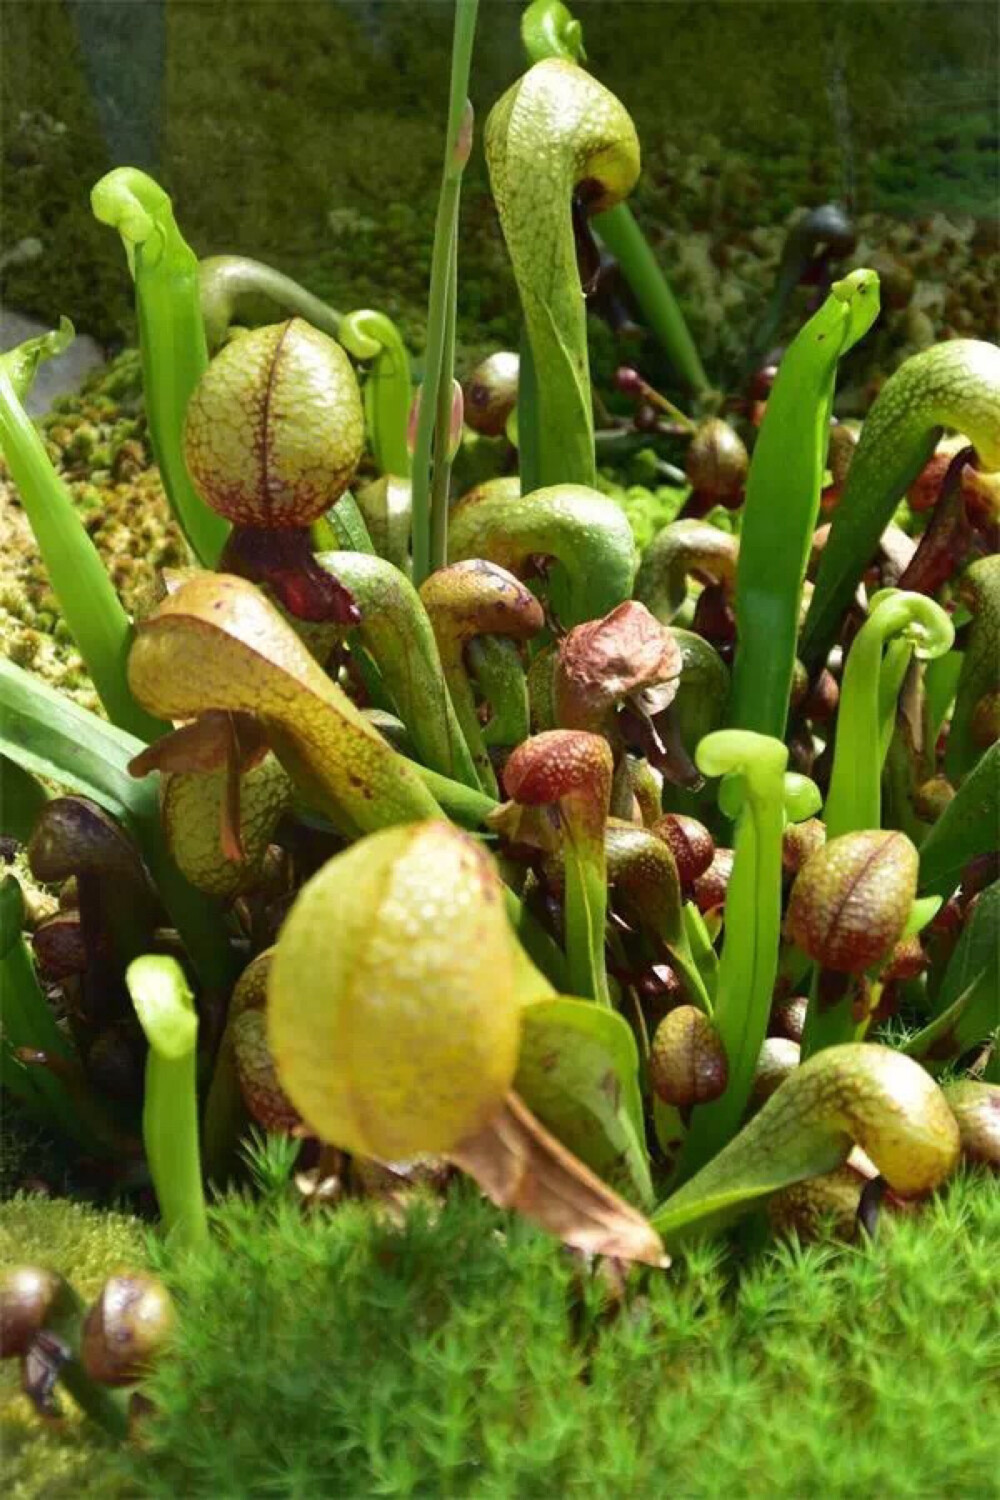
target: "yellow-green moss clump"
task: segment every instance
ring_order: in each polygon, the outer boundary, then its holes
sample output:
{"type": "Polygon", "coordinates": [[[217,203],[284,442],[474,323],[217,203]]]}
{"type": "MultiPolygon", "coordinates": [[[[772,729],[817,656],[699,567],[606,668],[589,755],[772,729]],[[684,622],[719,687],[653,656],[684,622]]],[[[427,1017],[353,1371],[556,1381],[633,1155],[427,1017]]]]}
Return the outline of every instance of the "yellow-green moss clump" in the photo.
{"type": "MultiPolygon", "coordinates": [[[[108,1275],[120,1269],[141,1267],[146,1263],[144,1226],[134,1218],[64,1199],[21,1194],[0,1205],[0,1265],[33,1264],[53,1269],[67,1277],[86,1301],[93,1298],[108,1275]]],[[[0,1449],[3,1455],[4,1494],[11,1500],[71,1500],[86,1496],[112,1497],[126,1492],[106,1469],[111,1450],[68,1398],[59,1398],[65,1420],[58,1426],[42,1424],[26,1397],[20,1392],[18,1360],[0,1364],[0,1449]]]]}
{"type": "MultiPolygon", "coordinates": [[[[89,377],[78,394],[61,398],[40,424],[50,458],[64,479],[125,607],[131,611],[154,584],[157,570],[186,562],[185,546],[171,515],[153,460],[141,403],[141,380],[137,353],[129,350],[106,368],[89,377]]],[[[99,712],[99,703],[60,614],[19,498],[0,460],[0,649],[10,660],[40,676],[84,706],[99,712]]]]}

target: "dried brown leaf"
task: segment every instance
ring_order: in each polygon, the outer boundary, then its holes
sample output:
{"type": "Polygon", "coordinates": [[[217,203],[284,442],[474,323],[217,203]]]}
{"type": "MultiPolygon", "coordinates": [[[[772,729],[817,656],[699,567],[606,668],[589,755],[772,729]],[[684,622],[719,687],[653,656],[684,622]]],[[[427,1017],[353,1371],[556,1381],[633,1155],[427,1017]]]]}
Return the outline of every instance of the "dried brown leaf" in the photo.
{"type": "Polygon", "coordinates": [[[483,1192],[500,1207],[515,1209],[575,1249],[664,1268],[670,1264],[659,1237],[644,1217],[609,1188],[541,1126],[517,1095],[510,1091],[500,1112],[477,1134],[466,1139],[449,1153],[451,1160],[476,1180],[483,1192]]]}

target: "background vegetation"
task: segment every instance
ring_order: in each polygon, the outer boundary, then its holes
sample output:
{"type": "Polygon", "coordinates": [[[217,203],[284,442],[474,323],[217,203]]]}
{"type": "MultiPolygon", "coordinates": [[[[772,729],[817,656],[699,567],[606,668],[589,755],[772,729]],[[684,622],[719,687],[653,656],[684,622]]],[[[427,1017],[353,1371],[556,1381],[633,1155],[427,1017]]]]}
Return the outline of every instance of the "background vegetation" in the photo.
{"type": "MultiPolygon", "coordinates": [[[[291,7],[276,0],[150,0],[126,7],[101,0],[23,0],[1,8],[3,123],[3,256],[28,239],[41,241],[37,258],[6,260],[4,302],[50,319],[63,310],[102,340],[127,339],[131,326],[130,297],[116,238],[89,218],[88,188],[109,165],[132,161],[154,171],[173,195],[185,233],[200,254],[237,249],[278,264],[342,307],[377,304],[401,320],[412,343],[420,348],[447,76],[451,12],[443,0],[306,0],[291,7]]],[[[746,0],[577,0],[591,65],[632,111],[643,143],[644,172],[635,203],[669,272],[691,252],[684,237],[704,234],[715,257],[760,253],[753,234],[784,222],[791,209],[834,196],[907,217],[939,211],[997,218],[998,12],[987,0],[785,4],[746,0]]],[[[463,205],[461,337],[469,349],[513,340],[516,305],[479,153],[471,163],[463,205]]],[[[520,6],[512,2],[482,7],[472,89],[479,121],[523,65],[518,36],[520,6]]],[[[681,274],[690,313],[699,323],[697,280],[681,274]]]]}

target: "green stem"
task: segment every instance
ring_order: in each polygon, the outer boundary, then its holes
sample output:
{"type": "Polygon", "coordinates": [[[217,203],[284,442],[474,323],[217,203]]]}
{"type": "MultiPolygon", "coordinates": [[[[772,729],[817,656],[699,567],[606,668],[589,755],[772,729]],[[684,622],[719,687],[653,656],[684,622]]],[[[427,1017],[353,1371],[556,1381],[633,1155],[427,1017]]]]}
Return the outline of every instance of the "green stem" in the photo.
{"type": "Polygon", "coordinates": [[[484,827],[489,814],[497,810],[498,804],[494,798],[482,791],[454,780],[406,758],[401,757],[405,765],[412,770],[431,794],[445,815],[460,826],[472,830],[478,830],[484,827]]]}
{"type": "Polygon", "coordinates": [[[133,628],[64,484],[50,462],[41,437],[21,404],[39,360],[65,346],[70,326],[64,322],[60,335],[50,335],[22,346],[0,360],[0,446],[21,499],[61,611],[111,721],[147,742],[165,731],[166,726],[141,709],[128,690],[126,663],[133,628]]]}
{"type": "Polygon", "coordinates": [[[566,832],[564,910],[568,980],[574,995],[595,1000],[606,1007],[611,1005],[605,962],[605,932],[607,905],[606,865],[603,838],[597,843],[579,846],[570,835],[568,825],[564,822],[566,832]]]}
{"type": "Polygon", "coordinates": [[[873,322],[879,308],[878,279],[872,271],[858,270],[833,286],[830,296],[797,336],[783,356],[751,459],[742,524],[736,588],[737,645],[730,705],[731,724],[779,738],[784,735],[796,649],[801,594],[819,506],[838,360],[861,338],[873,322]]]}
{"type": "Polygon", "coordinates": [[[701,395],[710,390],[710,384],[680,307],[654,256],[650,247],[630,208],[623,203],[597,216],[594,222],[595,230],[610,252],[615,256],[647,322],[679,375],[694,393],[701,395]]]}
{"type": "Polygon", "coordinates": [[[90,199],[95,217],[122,235],[135,285],[147,417],[154,453],[172,510],[198,561],[207,568],[216,566],[228,536],[229,524],[206,505],[192,485],[184,457],[184,422],[188,402],[209,360],[201,308],[198,261],[175,224],[170,197],[149,176],[134,168],[122,167],[110,172],[94,186],[90,199]]]}
{"type": "Polygon", "coordinates": [[[157,787],[148,781],[143,788],[145,798],[133,808],[132,821],[149,872],[158,893],[179,935],[198,981],[207,993],[224,992],[234,980],[238,964],[230,945],[225,919],[218,903],[207,897],[188,882],[177,867],[165,843],[157,787]]]}
{"type": "Polygon", "coordinates": [[[914,649],[920,647],[922,656],[937,657],[949,650],[955,635],[949,618],[935,602],[922,595],[890,590],[873,597],[870,616],[854,641],[845,664],[838,714],[834,760],[824,814],[828,838],[881,826],[881,776],[894,722],[896,698],[914,649]],[[902,634],[906,639],[891,642],[883,663],[883,649],[891,637],[902,634]]]}
{"type": "MultiPolygon", "coordinates": [[[[77,1060],[59,1028],[39,983],[23,932],[24,908],[22,891],[16,879],[8,874],[0,883],[0,990],[3,1000],[3,1046],[5,1066],[11,1049],[26,1048],[72,1064],[77,1060]]],[[[92,1149],[98,1144],[79,1118],[70,1096],[57,1074],[43,1065],[25,1067],[10,1058],[11,1079],[17,1078],[16,1092],[60,1132],[92,1149]]]]}
{"type": "Polygon", "coordinates": [[[451,467],[451,438],[453,395],[453,376],[455,357],[457,297],[457,216],[449,267],[449,281],[442,375],[437,394],[434,437],[434,463],[430,503],[431,551],[430,568],[434,571],[444,566],[447,560],[447,546],[451,467]]]}
{"type": "Polygon", "coordinates": [[[839,979],[842,983],[838,999],[822,1000],[821,994],[824,972],[820,964],[814,964],[811,971],[806,1019],[801,1042],[801,1057],[806,1059],[831,1047],[861,1039],[854,1015],[854,1002],[858,993],[857,982],[853,976],[833,975],[827,972],[827,980],[839,979]]]}
{"type": "Polygon", "coordinates": [[[519,370],[516,414],[518,463],[522,494],[531,495],[542,486],[541,471],[540,409],[536,368],[526,323],[522,323],[519,347],[519,370]]]}
{"type": "Polygon", "coordinates": [[[143,1127],[147,1157],[165,1230],[182,1249],[199,1250],[209,1241],[199,1147],[196,1078],[196,1049],[198,1022],[191,994],[179,965],[172,958],[148,955],[134,960],[125,976],[137,1014],[151,1048],[147,1059],[143,1127]]]}
{"type": "MultiPolygon", "coordinates": [[[[701,741],[695,756],[700,770],[711,776],[738,773],[742,779],[743,804],[737,819],[733,870],[726,895],[723,950],[719,964],[714,1019],[727,1054],[730,1077],[722,1098],[695,1111],[679,1166],[682,1180],[696,1171],[726,1145],[738,1128],[749,1100],[757,1060],[766,1032],[777,968],[781,930],[782,840],[785,818],[787,748],[778,740],[745,731],[725,730],[711,734],[701,741]]],[[[802,783],[793,814],[806,817],[818,807],[819,797],[811,783],[802,783]]]]}
{"type": "MultiPolygon", "coordinates": [[[[413,579],[418,588],[432,569],[431,502],[432,452],[442,386],[446,387],[450,404],[453,369],[446,366],[450,293],[454,291],[452,279],[462,175],[471,142],[461,140],[464,125],[472,134],[468,114],[468,87],[479,0],[456,0],[444,168],[438,204],[432,258],[424,375],[413,458],[412,523],[413,579]]],[[[438,446],[432,455],[434,464],[443,463],[446,447],[438,446]]]]}

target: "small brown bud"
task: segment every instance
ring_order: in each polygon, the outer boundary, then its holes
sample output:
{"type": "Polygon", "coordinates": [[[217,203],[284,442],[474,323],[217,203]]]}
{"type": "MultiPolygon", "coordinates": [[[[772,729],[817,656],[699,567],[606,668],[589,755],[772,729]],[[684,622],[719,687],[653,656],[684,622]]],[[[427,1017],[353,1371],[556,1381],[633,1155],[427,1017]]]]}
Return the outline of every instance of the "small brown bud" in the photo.
{"type": "Polygon", "coordinates": [[[451,165],[453,173],[459,173],[465,168],[471,154],[473,141],[475,117],[471,100],[466,100],[456,135],[452,152],[451,165]]]}
{"type": "Polygon", "coordinates": [[[24,1355],[36,1335],[44,1328],[49,1315],[66,1286],[64,1279],[54,1272],[33,1266],[18,1266],[4,1272],[0,1280],[0,1359],[24,1355]]]}
{"type": "Polygon", "coordinates": [[[814,722],[821,723],[829,721],[836,711],[839,701],[839,685],[829,670],[823,668],[805,699],[804,710],[806,717],[814,722]]]}
{"type": "Polygon", "coordinates": [[[838,1239],[852,1241],[858,1234],[857,1213],[866,1178],[846,1163],[832,1172],[793,1185],[776,1194],[769,1200],[767,1210],[772,1227],[777,1234],[796,1234],[802,1241],[810,1241],[832,1230],[838,1239]]]}
{"type": "Polygon", "coordinates": [[[945,1096],[959,1127],[962,1152],[968,1159],[1000,1168],[1000,1085],[969,1079],[964,1079],[945,1087],[945,1096]]]}
{"type": "Polygon", "coordinates": [[[90,1379],[115,1387],[132,1384],[145,1375],[170,1338],[175,1320],[172,1299],[161,1281],[150,1274],[133,1272],[112,1276],[105,1284],[84,1322],[81,1344],[81,1360],[90,1379]]]}
{"type": "Polygon", "coordinates": [[[791,736],[788,741],[789,755],[789,769],[800,775],[807,776],[812,778],[817,758],[817,748],[816,743],[811,735],[804,733],[791,736]]]}
{"type": "Polygon", "coordinates": [[[704,588],[697,601],[692,622],[692,630],[716,647],[723,655],[736,639],[735,615],[729,599],[729,590],[722,584],[711,584],[704,588]]]}
{"type": "Polygon", "coordinates": [[[933,823],[938,819],[955,796],[955,789],[945,776],[934,776],[923,782],[913,794],[913,807],[918,817],[924,822],[933,823]]]}
{"type": "Polygon", "coordinates": [[[974,706],[970,728],[972,738],[976,745],[985,749],[993,745],[1000,737],[1000,690],[994,689],[981,696],[974,706]]]}
{"type": "Polygon", "coordinates": [[[707,870],[695,880],[693,888],[694,899],[701,912],[704,914],[724,906],[727,887],[732,873],[734,854],[734,850],[717,847],[707,870]]]}
{"type": "Polygon", "coordinates": [[[764,364],[754,373],[749,389],[750,397],[756,401],[766,401],[769,396],[777,374],[778,364],[776,358],[768,358],[764,364]]]}
{"type": "Polygon", "coordinates": [[[511,351],[497,351],[481,362],[473,371],[464,384],[465,420],[468,426],[481,435],[497,438],[504,433],[507,421],[517,402],[519,370],[519,356],[511,351]]]}
{"type": "Polygon", "coordinates": [[[948,899],[939,909],[930,923],[930,931],[935,934],[956,940],[961,933],[963,922],[963,913],[961,905],[957,898],[953,896],[948,899]]]}
{"type": "Polygon", "coordinates": [[[634,980],[648,1037],[652,1037],[665,1016],[684,1000],[684,990],[679,978],[668,964],[657,964],[651,966],[637,977],[625,976],[634,980]]]}
{"type": "Polygon", "coordinates": [[[887,956],[902,936],[916,892],[919,855],[907,836],[896,831],[871,831],[852,832],[828,842],[805,862],[796,879],[789,902],[787,924],[792,939],[809,956],[825,968],[844,973],[860,973],[887,956]]]}
{"type": "Polygon", "coordinates": [[[800,1045],[789,1038],[772,1036],[766,1038],[761,1048],[756,1067],[751,1097],[752,1106],[759,1108],[800,1064],[800,1045]]]}
{"type": "Polygon", "coordinates": [[[901,981],[915,978],[929,967],[929,961],[917,934],[899,940],[881,974],[883,981],[901,981]]]}
{"type": "Polygon", "coordinates": [[[46,979],[59,981],[84,972],[88,965],[88,955],[79,910],[61,911],[38,925],[32,936],[32,944],[38,965],[46,979]]]}
{"type": "Polygon", "coordinates": [[[673,854],[682,886],[689,887],[710,868],[716,851],[713,839],[708,829],[695,818],[682,814],[670,813],[658,820],[653,827],[653,832],[668,844],[673,854]]]}
{"type": "Polygon", "coordinates": [[[637,980],[638,993],[645,999],[656,999],[663,998],[676,1001],[682,994],[683,988],[679,978],[671,966],[663,963],[651,965],[637,980]]]}
{"type": "Polygon", "coordinates": [[[828,447],[827,465],[830,470],[834,486],[840,489],[845,483],[860,435],[859,430],[855,424],[838,422],[831,428],[828,447]]]}
{"type": "Polygon", "coordinates": [[[712,418],[698,424],[687,453],[685,469],[694,491],[711,504],[721,504],[731,509],[738,507],[742,500],[749,464],[747,450],[740,437],[729,424],[719,418],[712,418]]]}
{"type": "Polygon", "coordinates": [[[665,1103],[683,1109],[710,1102],[722,1095],[728,1082],[728,1064],[725,1051],[717,1030],[705,1014],[694,1006],[684,1005],[668,1013],[658,1026],[652,1045],[649,1062],[652,1086],[658,1097],[665,1103]]]}
{"type": "Polygon", "coordinates": [[[773,1037],[789,1040],[797,1044],[801,1044],[808,1005],[808,998],[801,996],[795,996],[776,1002],[772,1007],[769,1028],[769,1034],[773,1037]]]}
{"type": "Polygon", "coordinates": [[[809,818],[800,823],[787,825],[782,834],[782,867],[787,874],[797,875],[807,860],[826,843],[826,828],[819,818],[809,818]]]}
{"type": "Polygon", "coordinates": [[[620,392],[631,397],[638,398],[644,395],[646,388],[646,384],[636,369],[626,366],[622,366],[617,369],[614,379],[616,387],[620,392]]]}
{"type": "Polygon", "coordinates": [[[804,702],[809,692],[810,684],[807,669],[797,656],[794,661],[791,687],[790,692],[790,710],[797,712],[804,702]]]}

